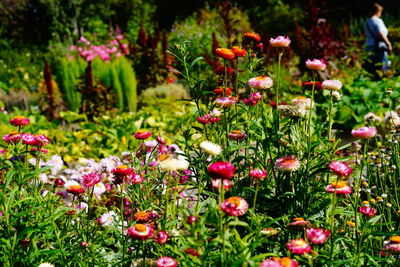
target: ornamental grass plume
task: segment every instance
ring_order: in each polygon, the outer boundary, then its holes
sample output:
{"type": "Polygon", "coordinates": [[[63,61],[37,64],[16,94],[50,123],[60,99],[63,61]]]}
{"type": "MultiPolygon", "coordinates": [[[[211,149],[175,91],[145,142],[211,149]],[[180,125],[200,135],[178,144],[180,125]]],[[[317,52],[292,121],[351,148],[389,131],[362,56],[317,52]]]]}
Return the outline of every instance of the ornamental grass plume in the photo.
{"type": "Polygon", "coordinates": [[[258,77],[254,77],[248,80],[248,84],[253,88],[257,90],[261,90],[271,88],[273,85],[273,81],[270,77],[266,76],[256,76],[258,77]]]}
{"type": "Polygon", "coordinates": [[[315,244],[322,244],[326,242],[329,237],[331,233],[330,230],[317,228],[309,228],[307,229],[306,230],[306,235],[308,240],[315,244]]]}
{"type": "Polygon", "coordinates": [[[312,59],[314,60],[307,59],[306,63],[306,67],[311,70],[315,70],[322,71],[326,69],[326,64],[323,60],[317,59],[312,59]]]}
{"type": "Polygon", "coordinates": [[[335,193],[336,195],[340,195],[342,196],[353,193],[352,192],[352,188],[344,182],[342,181],[336,181],[338,182],[333,182],[332,184],[325,187],[326,191],[329,193],[335,193]]]}
{"type": "Polygon", "coordinates": [[[276,170],[284,172],[291,172],[295,171],[299,169],[301,165],[299,160],[296,157],[292,156],[283,156],[285,157],[278,158],[275,163],[275,165],[274,165],[276,170]]]}
{"type": "Polygon", "coordinates": [[[332,161],[329,165],[330,170],[332,171],[337,175],[341,177],[346,177],[351,174],[353,170],[351,169],[347,163],[340,161],[332,161]]]}
{"type": "Polygon", "coordinates": [[[337,80],[326,80],[322,82],[322,89],[325,90],[331,90],[336,91],[341,89],[342,87],[342,82],[341,82],[337,80]]]}
{"type": "Polygon", "coordinates": [[[394,236],[390,238],[389,241],[385,241],[384,244],[384,248],[385,250],[389,250],[392,253],[400,253],[400,236],[394,236]]]}
{"type": "Polygon", "coordinates": [[[211,164],[208,169],[208,173],[212,178],[217,179],[230,179],[234,176],[235,172],[235,167],[232,163],[223,161],[218,161],[211,164]]]}
{"type": "Polygon", "coordinates": [[[218,48],[215,50],[215,54],[225,59],[229,60],[233,60],[235,57],[234,51],[233,53],[232,50],[227,48],[218,48]]]}
{"type": "Polygon", "coordinates": [[[375,127],[359,127],[361,128],[351,130],[351,134],[355,137],[361,139],[366,139],[374,137],[376,135],[377,131],[375,127]]]}
{"type": "Polygon", "coordinates": [[[218,145],[209,141],[202,141],[199,146],[204,152],[210,155],[215,156],[219,155],[222,151],[222,150],[221,146],[218,145]]]}
{"type": "Polygon", "coordinates": [[[170,257],[164,257],[166,256],[159,258],[156,262],[157,267],[174,267],[178,265],[178,261],[170,257]]]}
{"type": "Polygon", "coordinates": [[[144,241],[149,239],[153,236],[154,232],[153,228],[148,224],[135,224],[137,225],[128,228],[127,231],[128,235],[133,239],[144,241]]]}
{"type": "Polygon", "coordinates": [[[227,199],[222,203],[221,204],[221,208],[225,213],[226,214],[230,216],[241,216],[245,214],[249,207],[247,201],[240,197],[236,196],[227,199]]]}
{"type": "Polygon", "coordinates": [[[279,48],[285,48],[289,46],[291,42],[291,40],[286,36],[279,36],[275,38],[270,38],[269,42],[271,46],[279,48]]]}
{"type": "Polygon", "coordinates": [[[310,253],[312,248],[311,247],[304,239],[296,239],[292,240],[286,244],[287,247],[291,253],[298,254],[310,253]]]}
{"type": "Polygon", "coordinates": [[[26,126],[30,124],[30,120],[24,116],[16,116],[14,117],[9,121],[11,125],[19,127],[24,126],[26,126]]]}

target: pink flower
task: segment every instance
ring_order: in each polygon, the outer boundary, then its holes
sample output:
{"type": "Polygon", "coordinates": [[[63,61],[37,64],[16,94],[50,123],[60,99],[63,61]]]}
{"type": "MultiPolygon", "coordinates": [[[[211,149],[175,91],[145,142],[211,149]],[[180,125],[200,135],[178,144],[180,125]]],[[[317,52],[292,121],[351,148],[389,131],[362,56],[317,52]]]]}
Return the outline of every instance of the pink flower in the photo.
{"type": "Polygon", "coordinates": [[[253,169],[251,170],[250,171],[250,177],[254,179],[261,180],[261,181],[265,179],[266,178],[268,174],[266,170],[257,169],[253,169]]]}
{"type": "Polygon", "coordinates": [[[296,254],[300,254],[309,253],[311,250],[312,249],[310,245],[303,239],[294,239],[287,243],[286,245],[290,252],[296,254]]]}
{"type": "Polygon", "coordinates": [[[400,253],[400,236],[392,236],[389,241],[385,241],[384,244],[384,249],[386,249],[393,253],[400,253]]]}
{"type": "Polygon", "coordinates": [[[28,145],[34,145],[36,141],[36,136],[29,133],[22,133],[21,135],[22,143],[28,145]]]}
{"type": "Polygon", "coordinates": [[[190,215],[187,219],[186,223],[187,222],[189,224],[191,224],[197,222],[197,220],[196,216],[190,215]]]}
{"type": "Polygon", "coordinates": [[[285,156],[276,160],[275,165],[275,169],[279,171],[286,172],[292,172],[298,170],[300,167],[300,162],[296,157],[292,156],[285,156]]]}
{"type": "Polygon", "coordinates": [[[289,223],[289,225],[287,226],[289,230],[296,231],[301,230],[305,230],[303,229],[311,227],[311,222],[302,218],[295,218],[294,217],[293,222],[289,223]]]}
{"type": "Polygon", "coordinates": [[[133,239],[141,240],[144,241],[151,238],[152,237],[154,232],[152,227],[150,225],[146,224],[137,224],[133,227],[129,227],[127,231],[129,236],[133,239]]]}
{"type": "Polygon", "coordinates": [[[269,41],[271,46],[275,47],[284,48],[289,46],[291,42],[292,41],[288,38],[290,37],[280,36],[279,36],[274,39],[275,38],[271,38],[269,41]]]}
{"type": "Polygon", "coordinates": [[[125,165],[121,165],[116,168],[111,170],[111,172],[114,176],[114,183],[117,184],[121,184],[123,181],[134,173],[133,169],[125,165]]]}
{"type": "Polygon", "coordinates": [[[326,63],[322,60],[316,59],[310,60],[309,58],[306,62],[306,67],[309,69],[314,70],[318,70],[322,71],[326,69],[326,63]]]}
{"type": "Polygon", "coordinates": [[[137,131],[133,134],[136,139],[140,140],[149,138],[152,135],[151,132],[143,129],[141,129],[137,131]]]}
{"type": "Polygon", "coordinates": [[[208,169],[208,173],[212,178],[219,179],[230,179],[234,176],[235,172],[235,167],[232,163],[223,161],[219,161],[211,164],[208,169]]]}
{"type": "Polygon", "coordinates": [[[315,244],[322,244],[326,242],[326,241],[329,237],[331,233],[330,231],[326,229],[314,228],[308,228],[310,229],[306,229],[306,233],[307,237],[308,240],[315,244]]]}
{"type": "Polygon", "coordinates": [[[141,174],[132,173],[129,178],[130,178],[130,182],[134,184],[140,184],[144,182],[145,180],[141,174]]]}
{"type": "Polygon", "coordinates": [[[81,184],[86,187],[92,187],[96,184],[100,182],[102,179],[100,174],[96,172],[92,173],[91,173],[84,175],[81,179],[81,184]]]}
{"type": "Polygon", "coordinates": [[[250,79],[249,78],[248,84],[253,88],[257,90],[267,89],[272,87],[273,85],[273,81],[270,77],[266,76],[258,76],[250,79]]]}
{"type": "Polygon", "coordinates": [[[21,140],[22,136],[20,133],[16,132],[13,132],[7,135],[5,135],[1,138],[8,144],[15,144],[19,142],[21,140]]]}
{"type": "Polygon", "coordinates": [[[376,209],[366,206],[364,206],[359,208],[359,212],[366,216],[371,217],[377,216],[376,215],[377,212],[376,209]]]}
{"type": "Polygon", "coordinates": [[[326,80],[322,82],[322,89],[327,90],[340,90],[342,87],[342,82],[341,82],[337,80],[326,80]]]}
{"type": "Polygon", "coordinates": [[[16,126],[24,126],[29,125],[30,121],[29,119],[23,116],[16,116],[9,121],[11,125],[16,126]]]}
{"type": "Polygon", "coordinates": [[[262,262],[260,266],[261,267],[297,267],[299,266],[297,261],[287,257],[277,258],[279,257],[272,257],[274,258],[267,259],[262,262]]]}
{"type": "Polygon", "coordinates": [[[353,129],[351,132],[352,135],[357,138],[364,139],[371,138],[375,136],[377,132],[376,128],[374,127],[361,127],[357,129],[353,129]]]}
{"type": "Polygon", "coordinates": [[[41,147],[48,144],[50,141],[50,139],[45,135],[35,135],[36,140],[34,144],[34,146],[41,147]]]}
{"type": "Polygon", "coordinates": [[[216,100],[216,104],[220,107],[230,108],[231,107],[236,103],[235,99],[230,97],[224,97],[220,98],[217,98],[216,100]]]}
{"type": "Polygon", "coordinates": [[[227,199],[221,204],[221,208],[227,215],[232,216],[241,216],[245,214],[248,208],[248,203],[243,198],[239,197],[235,196],[237,197],[231,197],[227,199]]]}
{"type": "Polygon", "coordinates": [[[155,242],[161,245],[163,245],[167,243],[169,235],[164,231],[159,231],[156,235],[154,239],[155,242]]]}
{"type": "Polygon", "coordinates": [[[227,179],[213,179],[212,181],[211,179],[212,185],[212,187],[217,190],[219,190],[221,184],[221,180],[223,181],[223,185],[224,191],[230,191],[228,190],[232,187],[232,183],[231,180],[227,179]]]}
{"type": "Polygon", "coordinates": [[[347,163],[339,161],[334,161],[329,164],[329,166],[330,170],[334,172],[336,175],[341,176],[348,176],[352,171],[352,170],[347,163]]]}
{"type": "Polygon", "coordinates": [[[337,181],[339,182],[334,182],[330,185],[326,186],[325,188],[328,193],[336,193],[334,194],[345,196],[343,195],[351,194],[352,192],[352,188],[344,183],[343,181],[337,181]]]}
{"type": "Polygon", "coordinates": [[[240,130],[236,130],[232,131],[232,132],[228,134],[228,138],[233,140],[242,141],[246,139],[246,133],[245,133],[240,130]]]}
{"type": "Polygon", "coordinates": [[[156,262],[157,267],[174,267],[178,265],[178,261],[170,257],[160,257],[156,262]]]}

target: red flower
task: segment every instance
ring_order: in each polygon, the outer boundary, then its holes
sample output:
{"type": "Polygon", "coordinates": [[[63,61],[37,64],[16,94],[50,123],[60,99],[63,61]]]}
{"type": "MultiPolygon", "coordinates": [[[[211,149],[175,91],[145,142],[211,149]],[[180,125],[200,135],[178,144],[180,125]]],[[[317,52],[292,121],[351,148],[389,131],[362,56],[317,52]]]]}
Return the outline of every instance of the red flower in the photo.
{"type": "Polygon", "coordinates": [[[306,90],[312,90],[312,86],[314,85],[314,90],[318,90],[316,91],[322,90],[322,82],[304,82],[303,84],[303,88],[306,90]]]}
{"type": "Polygon", "coordinates": [[[141,129],[139,130],[133,134],[135,138],[140,140],[149,138],[152,135],[151,132],[143,129],[141,129]]]}
{"type": "Polygon", "coordinates": [[[235,172],[235,166],[231,163],[229,162],[219,161],[211,164],[208,169],[208,173],[212,178],[219,179],[230,179],[234,176],[235,172]]]}
{"type": "Polygon", "coordinates": [[[237,57],[244,57],[247,53],[247,51],[238,46],[233,46],[231,50],[235,55],[237,57]]]}
{"type": "Polygon", "coordinates": [[[71,185],[65,190],[69,193],[76,195],[82,194],[85,190],[82,186],[78,185],[71,185]]]}
{"type": "Polygon", "coordinates": [[[23,116],[16,116],[9,121],[11,125],[16,126],[24,126],[29,125],[30,121],[29,119],[23,116]]]}
{"type": "Polygon", "coordinates": [[[231,49],[223,48],[217,48],[215,51],[216,55],[217,55],[225,59],[230,60],[234,59],[235,58],[235,54],[233,53],[231,49]]]}
{"type": "MultiPolygon", "coordinates": [[[[213,90],[214,93],[220,96],[223,96],[224,92],[224,89],[221,87],[216,88],[218,89],[213,90]]],[[[231,94],[231,88],[226,88],[225,93],[226,96],[230,96],[231,94]]]]}
{"type": "Polygon", "coordinates": [[[243,39],[247,41],[252,41],[257,42],[257,43],[261,41],[261,36],[258,34],[254,32],[247,32],[245,33],[244,34],[243,39]]]}

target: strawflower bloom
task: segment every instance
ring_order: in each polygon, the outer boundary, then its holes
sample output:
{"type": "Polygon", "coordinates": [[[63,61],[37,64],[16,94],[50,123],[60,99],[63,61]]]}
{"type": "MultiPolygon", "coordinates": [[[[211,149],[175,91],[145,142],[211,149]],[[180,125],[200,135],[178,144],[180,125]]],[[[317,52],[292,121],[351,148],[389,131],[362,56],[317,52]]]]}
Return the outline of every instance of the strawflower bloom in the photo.
{"type": "Polygon", "coordinates": [[[243,39],[246,41],[253,41],[257,42],[257,43],[261,41],[261,36],[258,34],[254,32],[247,32],[245,33],[244,34],[243,39]]]}
{"type": "Polygon", "coordinates": [[[36,136],[32,134],[28,133],[22,133],[21,135],[22,143],[26,145],[34,145],[36,142],[36,136]]]}
{"type": "Polygon", "coordinates": [[[232,216],[241,216],[245,214],[248,208],[248,203],[244,199],[240,197],[235,196],[227,199],[222,203],[221,204],[221,208],[227,215],[232,216]]]}
{"type": "Polygon", "coordinates": [[[250,79],[249,78],[248,84],[253,88],[257,90],[267,89],[272,87],[273,85],[273,81],[270,77],[266,76],[258,76],[250,79]]]}
{"type": "Polygon", "coordinates": [[[166,256],[159,258],[156,262],[157,267],[174,267],[178,265],[178,261],[170,257],[164,257],[166,256]]]}
{"type": "Polygon", "coordinates": [[[189,167],[189,162],[183,159],[179,159],[169,158],[162,161],[158,164],[161,169],[165,171],[184,171],[188,169],[189,167]]]}
{"type": "Polygon", "coordinates": [[[231,180],[227,179],[213,179],[212,181],[211,179],[212,185],[212,187],[217,190],[221,189],[220,188],[221,182],[222,180],[223,186],[224,191],[230,191],[228,190],[232,187],[232,183],[231,180]]]}
{"type": "Polygon", "coordinates": [[[383,119],[372,112],[367,113],[364,117],[364,121],[367,122],[369,121],[374,122],[382,122],[383,120],[383,119]]]}
{"type": "Polygon", "coordinates": [[[392,236],[389,241],[385,241],[384,244],[384,249],[386,249],[393,253],[400,253],[400,236],[392,236]]]}
{"type": "MultiPolygon", "coordinates": [[[[224,96],[224,88],[220,87],[217,87],[219,88],[213,90],[214,93],[220,96],[224,96]]],[[[232,89],[227,87],[225,90],[225,96],[230,96],[231,94],[232,89]]]]}
{"type": "Polygon", "coordinates": [[[152,135],[151,132],[144,129],[139,129],[141,130],[138,130],[133,134],[136,139],[141,140],[149,138],[152,135]]]}
{"type": "Polygon", "coordinates": [[[192,215],[190,215],[187,219],[186,223],[187,222],[189,224],[191,224],[197,222],[197,220],[196,216],[192,215]]]}
{"type": "Polygon", "coordinates": [[[35,140],[36,138],[34,145],[34,146],[41,147],[47,145],[49,142],[50,144],[50,139],[45,135],[41,134],[43,135],[35,135],[35,140]]]}
{"type": "Polygon", "coordinates": [[[128,181],[134,184],[140,184],[144,182],[145,180],[141,174],[133,173],[129,176],[129,177],[128,181]]]}
{"type": "Polygon", "coordinates": [[[149,215],[147,212],[143,211],[140,211],[136,212],[133,216],[134,219],[139,222],[148,222],[150,220],[149,215]]]}
{"type": "Polygon", "coordinates": [[[231,50],[235,55],[237,57],[244,57],[247,53],[247,51],[238,46],[233,46],[231,49],[231,50]]]}
{"type": "Polygon", "coordinates": [[[364,206],[359,208],[359,212],[366,216],[370,217],[374,217],[377,213],[376,209],[366,206],[364,206]]]}
{"type": "Polygon", "coordinates": [[[208,169],[208,173],[212,178],[219,179],[230,179],[234,176],[235,172],[235,167],[232,163],[223,161],[218,161],[211,164],[208,169]]]}
{"type": "Polygon", "coordinates": [[[141,240],[144,241],[152,237],[154,232],[152,227],[150,225],[146,224],[136,224],[135,226],[131,227],[128,228],[128,235],[133,239],[141,240]]]}
{"type": "Polygon", "coordinates": [[[167,243],[169,235],[164,231],[160,230],[162,231],[159,231],[156,235],[154,239],[155,242],[161,245],[163,245],[167,243]]]}
{"type": "Polygon", "coordinates": [[[195,257],[199,257],[200,255],[199,251],[197,249],[191,248],[190,247],[183,250],[183,252],[187,254],[191,255],[195,257]]]}
{"type": "Polygon", "coordinates": [[[325,90],[335,90],[333,91],[340,90],[342,87],[342,82],[341,82],[337,80],[326,80],[322,82],[322,89],[325,90]]]}
{"type": "Polygon", "coordinates": [[[3,136],[2,139],[8,144],[15,144],[19,142],[21,140],[22,136],[20,133],[16,132],[10,132],[12,133],[3,136]]]}
{"type": "Polygon", "coordinates": [[[344,176],[348,176],[351,172],[352,174],[352,170],[347,163],[339,161],[334,161],[329,164],[329,166],[330,170],[334,172],[337,175],[342,177],[344,176]]]}
{"type": "Polygon", "coordinates": [[[90,173],[85,175],[81,178],[81,182],[83,186],[88,187],[92,187],[101,181],[102,179],[100,174],[96,172],[92,173],[90,173]]]}
{"type": "Polygon", "coordinates": [[[292,103],[295,105],[300,105],[304,107],[304,109],[309,110],[310,110],[313,102],[312,99],[304,97],[305,96],[300,96],[292,100],[292,103]]]}
{"type": "Polygon", "coordinates": [[[317,91],[322,90],[322,83],[318,81],[314,81],[312,82],[304,82],[303,84],[303,88],[306,90],[312,90],[313,86],[315,88],[313,89],[317,91]]]}
{"type": "Polygon", "coordinates": [[[371,138],[375,136],[377,132],[376,128],[374,127],[361,127],[357,129],[353,129],[351,132],[352,135],[357,138],[364,139],[371,138]]]}
{"type": "Polygon", "coordinates": [[[236,103],[236,100],[232,97],[220,97],[216,99],[216,104],[220,107],[230,108],[231,107],[236,103]]]}
{"type": "Polygon", "coordinates": [[[228,134],[228,138],[233,140],[242,141],[246,139],[246,133],[242,132],[244,131],[239,130],[236,130],[232,131],[232,132],[228,134]]]}
{"type": "Polygon", "coordinates": [[[270,45],[274,47],[283,48],[288,47],[290,45],[291,41],[289,38],[290,37],[283,36],[279,36],[275,38],[271,38],[269,41],[270,45]]]}
{"type": "Polygon", "coordinates": [[[280,115],[284,116],[285,117],[292,117],[297,118],[304,117],[306,114],[306,109],[304,105],[279,105],[277,109],[280,115]]]}
{"type": "Polygon", "coordinates": [[[250,177],[256,180],[261,180],[261,181],[265,179],[266,178],[268,174],[266,170],[256,169],[251,169],[250,172],[250,177]]]}
{"type": "Polygon", "coordinates": [[[261,267],[297,267],[299,266],[297,261],[288,257],[284,257],[280,258],[276,257],[272,257],[274,258],[267,259],[262,262],[260,266],[261,267]]]}
{"type": "Polygon", "coordinates": [[[114,176],[114,183],[116,184],[120,184],[129,176],[133,174],[133,169],[128,167],[127,165],[121,165],[116,168],[111,170],[111,172],[114,176]]]}
{"type": "Polygon", "coordinates": [[[304,239],[296,239],[292,240],[286,244],[287,247],[291,253],[298,254],[310,253],[312,248],[311,247],[304,239]]]}
{"type": "Polygon", "coordinates": [[[204,141],[200,143],[200,148],[205,152],[210,155],[215,156],[219,155],[222,151],[222,150],[221,146],[218,145],[209,141],[204,141]]]}
{"type": "Polygon", "coordinates": [[[306,229],[311,227],[311,222],[302,218],[295,218],[294,217],[293,222],[289,223],[290,224],[286,227],[290,230],[294,231],[306,229]]]}
{"type": "Polygon", "coordinates": [[[351,194],[352,192],[352,188],[344,182],[342,181],[336,181],[338,182],[334,182],[330,185],[326,186],[326,188],[325,188],[328,193],[335,193],[338,195],[343,195],[351,194]]]}
{"type": "Polygon", "coordinates": [[[233,53],[231,49],[223,48],[217,48],[215,51],[216,55],[217,55],[225,59],[230,60],[234,59],[235,58],[235,54],[233,53]]]}
{"type": "Polygon", "coordinates": [[[318,70],[322,71],[326,69],[326,63],[322,60],[316,59],[310,60],[309,58],[306,62],[306,67],[309,69],[314,70],[318,70]]]}
{"type": "Polygon", "coordinates": [[[29,119],[23,116],[16,116],[14,117],[9,121],[11,125],[16,126],[24,126],[29,125],[30,121],[29,119]]]}
{"type": "Polygon", "coordinates": [[[39,264],[39,266],[37,267],[54,267],[56,266],[52,264],[47,262],[46,262],[39,264]]]}
{"type": "Polygon", "coordinates": [[[65,186],[67,192],[72,194],[77,195],[82,194],[85,190],[78,182],[74,181],[68,181],[64,184],[64,188],[65,186]]]}
{"type": "Polygon", "coordinates": [[[292,156],[285,156],[276,160],[275,165],[275,169],[279,171],[286,172],[292,172],[298,170],[300,167],[300,162],[296,157],[292,156]]]}
{"type": "Polygon", "coordinates": [[[307,237],[308,240],[315,244],[322,244],[326,242],[326,241],[329,237],[331,233],[330,231],[326,229],[314,228],[308,228],[310,229],[306,229],[306,233],[307,237]]]}

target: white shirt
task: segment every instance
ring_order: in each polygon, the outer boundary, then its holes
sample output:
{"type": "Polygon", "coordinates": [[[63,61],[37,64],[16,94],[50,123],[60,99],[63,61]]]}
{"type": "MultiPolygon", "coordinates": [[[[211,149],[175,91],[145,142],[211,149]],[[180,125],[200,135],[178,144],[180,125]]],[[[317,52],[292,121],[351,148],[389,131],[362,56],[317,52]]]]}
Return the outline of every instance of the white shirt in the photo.
{"type": "Polygon", "coordinates": [[[388,30],[383,21],[383,20],[375,16],[372,17],[367,19],[365,29],[367,39],[366,40],[366,45],[369,46],[375,46],[375,42],[380,40],[378,33],[381,32],[383,36],[387,36],[388,34],[388,30]]]}

